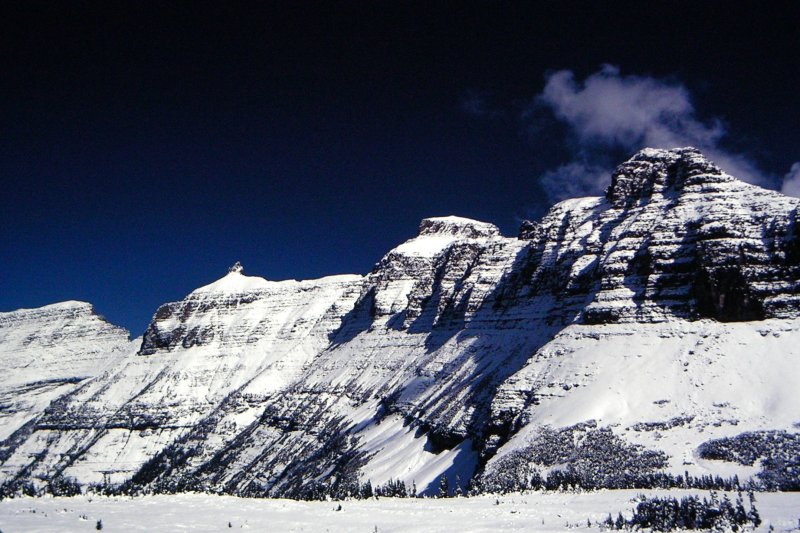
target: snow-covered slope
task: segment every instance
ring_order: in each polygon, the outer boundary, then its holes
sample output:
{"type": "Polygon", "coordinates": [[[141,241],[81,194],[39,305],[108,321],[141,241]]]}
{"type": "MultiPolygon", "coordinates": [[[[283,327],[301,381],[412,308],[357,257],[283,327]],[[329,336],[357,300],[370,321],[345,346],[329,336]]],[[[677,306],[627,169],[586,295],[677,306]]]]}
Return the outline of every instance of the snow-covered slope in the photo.
{"type": "MultiPolygon", "coordinates": [[[[488,533],[534,531],[541,533],[562,533],[569,530],[598,531],[608,515],[630,517],[643,494],[649,499],[694,496],[710,499],[716,496],[705,491],[629,491],[556,492],[480,496],[468,498],[438,499],[385,498],[339,502],[244,498],[202,494],[157,495],[134,498],[87,495],[70,498],[17,498],[0,501],[0,521],[6,531],[18,532],[57,533],[92,530],[100,519],[106,531],[143,532],[166,532],[179,528],[184,531],[212,533],[229,529],[291,533],[299,531],[345,533],[374,531],[400,533],[448,533],[465,530],[474,533],[488,533]]],[[[760,533],[796,531],[800,496],[796,493],[766,493],[758,495],[756,506],[763,523],[753,531],[760,533]]],[[[737,494],[732,493],[727,496],[735,502],[737,494]]]]}
{"type": "MultiPolygon", "coordinates": [[[[91,305],[83,302],[70,301],[34,309],[24,309],[0,314],[0,407],[0,442],[6,439],[36,416],[52,401],[74,390],[87,379],[99,375],[104,369],[113,365],[131,346],[126,330],[112,325],[96,314],[91,305]]],[[[0,461],[4,456],[5,444],[0,446],[0,461]]]]}
{"type": "MultiPolygon", "coordinates": [[[[327,344],[329,335],[359,292],[361,276],[337,276],[314,281],[270,282],[261,278],[245,276],[238,263],[225,277],[188,295],[183,301],[162,305],[145,333],[140,348],[67,397],[55,401],[39,416],[32,431],[3,463],[5,471],[25,471],[27,475],[74,477],[84,482],[121,481],[135,473],[145,461],[225,404],[226,397],[235,389],[251,395],[253,402],[291,382],[315,353],[327,344]]],[[[251,415],[238,407],[236,414],[226,418],[227,432],[219,438],[232,438],[236,424],[248,424],[251,415]]]]}
{"type": "Polygon", "coordinates": [[[739,182],[689,148],[641,151],[615,171],[606,197],[569,200],[554,206],[540,222],[524,222],[518,238],[503,237],[494,225],[456,217],[425,218],[416,236],[387,253],[367,276],[339,276],[311,281],[274,282],[244,275],[238,264],[225,277],[157,310],[137,353],[129,352],[68,396],[30,411],[36,420],[3,444],[2,470],[7,479],[28,480],[60,474],[83,482],[127,482],[127,488],[222,490],[242,494],[310,496],[328,492],[346,493],[368,479],[376,486],[396,478],[431,493],[444,473],[453,485],[471,480],[492,486],[505,478],[562,471],[611,483],[610,470],[641,476],[655,472],[750,476],[800,444],[798,402],[793,392],[800,375],[800,230],[796,199],[739,182]],[[773,447],[754,459],[739,449],[774,434],[751,432],[779,431],[780,449],[773,447]]]}
{"type": "MultiPolygon", "coordinates": [[[[526,366],[503,384],[493,404],[495,418],[514,413],[517,432],[489,461],[483,476],[490,486],[504,486],[502,478],[525,464],[543,474],[568,467],[579,475],[605,476],[625,471],[637,473],[625,463],[646,449],[665,453],[654,470],[680,475],[688,472],[690,476],[719,475],[725,477],[737,475],[742,481],[759,472],[759,466],[707,460],[700,451],[704,442],[756,431],[797,431],[800,426],[800,401],[795,384],[800,377],[799,320],[772,319],[759,322],[722,323],[705,319],[693,322],[679,319],[657,324],[569,325],[533,356],[526,366]],[[567,448],[552,458],[551,448],[568,437],[571,442],[567,448]],[[591,452],[605,457],[595,457],[591,470],[582,464],[591,452]],[[595,450],[581,450],[582,443],[593,446],[595,450]],[[602,435],[603,428],[611,429],[612,434],[602,435]],[[623,446],[642,446],[639,451],[623,446]]],[[[766,456],[779,450],[760,450],[766,456]]]]}

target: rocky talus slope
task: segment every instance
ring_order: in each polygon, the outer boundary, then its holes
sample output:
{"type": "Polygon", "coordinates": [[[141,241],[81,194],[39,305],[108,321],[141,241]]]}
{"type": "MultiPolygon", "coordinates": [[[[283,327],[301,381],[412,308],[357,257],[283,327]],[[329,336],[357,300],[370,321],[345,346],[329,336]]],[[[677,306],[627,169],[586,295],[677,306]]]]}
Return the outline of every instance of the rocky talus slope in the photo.
{"type": "Polygon", "coordinates": [[[211,490],[253,495],[311,496],[322,491],[346,493],[367,480],[376,486],[397,478],[421,491],[435,491],[442,474],[455,484],[492,489],[526,486],[539,477],[568,472],[570,481],[589,486],[622,486],[658,473],[733,476],[783,488],[800,476],[787,458],[799,456],[800,401],[795,391],[800,375],[800,231],[797,200],[738,181],[691,149],[643,150],[617,168],[605,197],[574,199],[555,205],[541,221],[524,223],[517,237],[503,237],[494,225],[456,217],[423,219],[417,236],[388,252],[367,276],[336,276],[319,280],[274,282],[245,275],[238,264],[222,279],[158,309],[143,338],[132,347],[126,333],[94,316],[87,304],[70,303],[0,314],[0,362],[6,370],[0,383],[0,476],[8,485],[70,478],[82,484],[103,483],[133,490],[211,490]]]}

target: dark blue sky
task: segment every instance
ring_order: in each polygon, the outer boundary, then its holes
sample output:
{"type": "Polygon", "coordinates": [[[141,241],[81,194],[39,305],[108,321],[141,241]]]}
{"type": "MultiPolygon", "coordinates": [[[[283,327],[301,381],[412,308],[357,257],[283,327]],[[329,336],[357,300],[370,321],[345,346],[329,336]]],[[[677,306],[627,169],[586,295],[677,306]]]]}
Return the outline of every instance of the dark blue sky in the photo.
{"type": "Polygon", "coordinates": [[[72,299],[91,301],[109,319],[140,335],[159,303],[174,300],[224,274],[229,265],[240,259],[249,273],[279,279],[367,272],[386,250],[413,235],[421,217],[454,214],[494,222],[507,234],[515,234],[521,218],[540,216],[550,203],[538,180],[544,171],[569,160],[576,150],[559,121],[526,111],[552,72],[569,68],[580,81],[610,62],[624,75],[647,76],[688,89],[700,121],[724,120],[726,150],[744,154],[771,176],[782,176],[800,156],[797,128],[800,121],[799,7],[738,7],[726,2],[608,4],[599,2],[559,2],[532,9],[524,3],[493,2],[434,4],[348,2],[336,5],[299,2],[300,8],[229,3],[211,7],[192,2],[165,7],[158,3],[22,2],[0,8],[0,173],[3,193],[0,227],[0,311],[72,299]]]}

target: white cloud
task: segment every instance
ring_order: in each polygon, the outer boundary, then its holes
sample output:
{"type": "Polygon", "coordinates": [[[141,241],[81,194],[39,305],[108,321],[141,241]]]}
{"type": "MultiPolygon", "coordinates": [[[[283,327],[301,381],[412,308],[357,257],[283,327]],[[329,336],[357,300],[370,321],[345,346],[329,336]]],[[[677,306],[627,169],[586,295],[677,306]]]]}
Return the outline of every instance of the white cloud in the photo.
{"type": "Polygon", "coordinates": [[[795,162],[788,173],[784,176],[781,189],[781,193],[792,196],[800,197],[800,162],[795,162]]]}
{"type": "Polygon", "coordinates": [[[543,92],[536,97],[535,103],[550,110],[556,118],[568,127],[573,155],[573,161],[543,175],[541,182],[552,201],[563,199],[576,192],[581,196],[601,194],[610,181],[611,166],[604,164],[610,148],[622,149],[631,154],[642,147],[667,148],[693,146],[699,149],[728,173],[748,182],[764,185],[771,181],[752,161],[742,154],[731,153],[720,146],[720,140],[727,134],[721,120],[702,121],[697,116],[688,89],[680,83],[643,76],[622,76],[617,67],[606,65],[582,81],[577,81],[572,70],[562,70],[548,75],[543,92]],[[589,174],[583,178],[578,171],[582,166],[589,174]]]}
{"type": "Polygon", "coordinates": [[[685,87],[646,77],[632,76],[622,77],[616,67],[606,65],[599,71],[591,75],[581,84],[576,82],[572,71],[562,70],[549,76],[543,92],[538,96],[539,100],[550,107],[558,118],[570,125],[581,142],[625,146],[642,145],[660,148],[674,147],[683,143],[708,145],[715,143],[725,132],[719,123],[707,125],[701,123],[694,116],[694,109],[685,87]]]}

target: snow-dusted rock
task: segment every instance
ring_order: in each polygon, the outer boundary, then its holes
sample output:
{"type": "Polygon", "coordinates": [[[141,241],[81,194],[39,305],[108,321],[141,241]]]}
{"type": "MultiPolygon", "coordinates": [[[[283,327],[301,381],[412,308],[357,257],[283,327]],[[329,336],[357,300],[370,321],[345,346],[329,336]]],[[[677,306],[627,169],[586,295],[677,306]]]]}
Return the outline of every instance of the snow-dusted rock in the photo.
{"type": "MultiPolygon", "coordinates": [[[[361,276],[336,276],[319,280],[274,282],[244,275],[241,268],[234,268],[223,278],[191,293],[182,301],[163,305],[156,313],[141,342],[141,348],[125,357],[99,377],[68,396],[53,402],[36,421],[34,433],[4,462],[4,468],[27,468],[34,474],[51,475],[55,472],[87,482],[101,482],[105,479],[121,480],[131,476],[151,457],[220,407],[232,391],[250,391],[255,401],[291,383],[313,356],[322,349],[359,292],[361,276]],[[32,465],[29,458],[35,454],[40,455],[32,465]]],[[[241,411],[228,421],[244,424],[252,414],[241,411]]]]}
{"type": "MultiPolygon", "coordinates": [[[[419,491],[434,491],[440,475],[490,482],[521,466],[543,472],[567,468],[636,470],[752,475],[758,468],[709,460],[702,443],[748,431],[797,431],[795,383],[800,379],[800,234],[798,200],[740,182],[690,148],[641,151],[615,171],[605,197],[574,199],[556,204],[541,221],[524,223],[517,238],[503,237],[494,225],[456,217],[425,218],[416,236],[388,252],[368,275],[276,282],[245,275],[238,262],[225,277],[157,310],[137,351],[109,346],[108,366],[80,376],[94,377],[66,396],[58,395],[28,410],[31,422],[2,444],[2,473],[7,479],[70,476],[83,483],[105,481],[161,490],[222,490],[242,494],[309,495],[332,490],[344,494],[360,480],[415,482],[419,491]]],[[[64,335],[57,328],[29,331],[10,325],[0,344],[3,355],[15,352],[14,337],[64,335]]],[[[93,342],[109,334],[102,329],[86,336],[93,342]]]]}
{"type": "MultiPolygon", "coordinates": [[[[88,379],[98,375],[118,361],[123,353],[130,351],[131,344],[126,330],[112,325],[96,313],[89,303],[70,301],[33,309],[24,309],[0,314],[0,418],[0,442],[8,438],[41,412],[50,402],[73,391],[88,379]]],[[[6,443],[0,445],[0,461],[7,448],[6,443]]]]}

